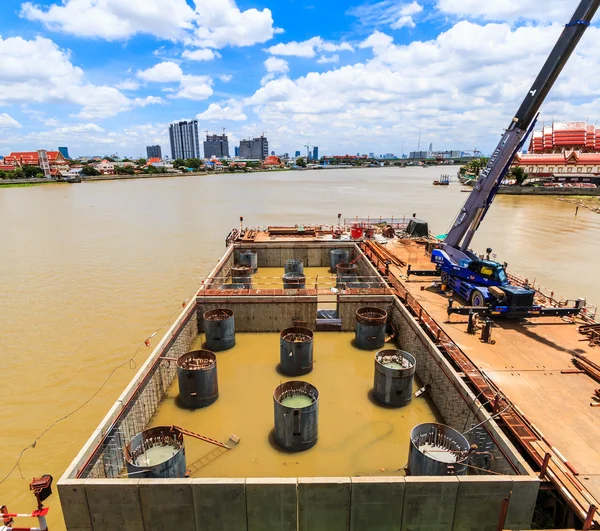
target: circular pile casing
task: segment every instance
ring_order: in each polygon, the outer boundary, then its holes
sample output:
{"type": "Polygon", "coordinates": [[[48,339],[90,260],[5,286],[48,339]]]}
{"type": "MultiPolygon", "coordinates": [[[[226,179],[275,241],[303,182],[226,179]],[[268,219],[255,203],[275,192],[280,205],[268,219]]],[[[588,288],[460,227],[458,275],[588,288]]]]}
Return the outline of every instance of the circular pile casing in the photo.
{"type": "Polygon", "coordinates": [[[306,278],[304,274],[300,273],[284,273],[282,280],[283,280],[283,289],[305,289],[306,283],[306,278]]]}
{"type": "Polygon", "coordinates": [[[336,268],[337,272],[337,288],[342,287],[343,284],[352,283],[357,282],[358,276],[358,265],[354,263],[343,262],[338,264],[336,268]]]}
{"type": "Polygon", "coordinates": [[[367,350],[381,349],[385,343],[385,336],[387,320],[387,312],[379,308],[371,307],[364,307],[356,310],[355,346],[360,349],[367,350]]]}
{"type": "Polygon", "coordinates": [[[282,331],[280,335],[280,367],[282,372],[289,376],[299,376],[311,372],[313,368],[313,356],[314,334],[310,329],[299,327],[292,327],[282,331]]]}
{"type": "Polygon", "coordinates": [[[330,272],[335,273],[337,272],[337,265],[340,263],[349,261],[350,251],[347,249],[334,249],[330,251],[330,272]]]}
{"type": "Polygon", "coordinates": [[[375,356],[374,381],[373,393],[377,401],[384,405],[396,407],[402,407],[408,405],[412,399],[412,391],[416,366],[416,360],[410,353],[395,349],[380,350],[375,356]],[[402,368],[386,366],[391,363],[396,364],[402,368]]]}
{"type": "Polygon", "coordinates": [[[257,252],[250,250],[241,250],[239,254],[239,265],[248,265],[252,267],[252,272],[255,273],[258,271],[258,261],[257,252]]]}
{"type": "Polygon", "coordinates": [[[129,477],[133,479],[148,478],[184,478],[186,470],[186,459],[183,434],[178,429],[171,426],[158,426],[139,433],[133,437],[124,450],[126,465],[129,477]],[[160,456],[164,454],[170,456],[163,460],[160,456]],[[155,457],[156,463],[152,463],[155,457]]]}
{"type": "Polygon", "coordinates": [[[244,265],[237,265],[231,268],[230,272],[231,278],[233,284],[242,284],[245,288],[250,289],[252,288],[252,266],[243,264],[244,265]]]}
{"type": "Polygon", "coordinates": [[[274,433],[276,442],[283,448],[289,451],[301,451],[309,449],[316,444],[318,437],[318,402],[319,394],[317,388],[307,382],[299,381],[289,381],[280,385],[275,389],[273,397],[274,403],[274,433]],[[311,404],[301,408],[287,407],[281,402],[290,396],[303,395],[308,397],[312,400],[311,404]]]}
{"type": "Polygon", "coordinates": [[[297,273],[304,274],[304,265],[302,260],[292,259],[285,261],[284,268],[284,273],[297,273]]]}
{"type": "Polygon", "coordinates": [[[179,357],[177,361],[177,365],[180,403],[185,407],[192,409],[205,407],[216,401],[219,395],[218,387],[217,364],[216,356],[213,352],[206,350],[198,350],[186,353],[179,357]]]}
{"type": "Polygon", "coordinates": [[[242,290],[246,289],[246,285],[242,284],[235,284],[231,283],[233,284],[222,284],[218,289],[219,291],[234,290],[242,290]]]}
{"type": "Polygon", "coordinates": [[[234,312],[229,309],[216,309],[205,312],[203,316],[205,337],[206,337],[205,344],[206,349],[214,352],[227,350],[235,346],[235,327],[234,312]]]}
{"type": "Polygon", "coordinates": [[[409,453],[408,472],[410,476],[430,476],[465,475],[467,471],[467,466],[470,448],[470,444],[464,436],[456,430],[448,426],[437,423],[425,423],[416,426],[411,432],[410,436],[411,440],[409,453]]]}

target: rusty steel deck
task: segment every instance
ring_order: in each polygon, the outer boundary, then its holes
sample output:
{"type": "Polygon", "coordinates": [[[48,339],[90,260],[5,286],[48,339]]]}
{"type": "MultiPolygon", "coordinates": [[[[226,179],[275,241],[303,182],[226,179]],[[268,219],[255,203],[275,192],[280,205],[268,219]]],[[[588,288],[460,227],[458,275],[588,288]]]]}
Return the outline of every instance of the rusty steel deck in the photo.
{"type": "Polygon", "coordinates": [[[590,407],[591,397],[600,384],[587,375],[574,370],[573,355],[584,355],[596,363],[600,362],[600,347],[595,349],[582,340],[576,325],[559,318],[546,318],[519,323],[507,320],[496,320],[492,333],[495,344],[482,343],[478,335],[466,334],[467,318],[454,316],[449,320],[447,314],[448,296],[432,286],[432,279],[406,280],[407,265],[417,269],[433,269],[424,247],[413,241],[391,242],[386,246],[367,240],[360,248],[383,275],[387,273],[390,286],[418,320],[422,327],[471,385],[484,404],[496,415],[497,422],[520,444],[543,479],[552,482],[563,498],[589,529],[600,528],[600,515],[597,510],[600,498],[600,408],[590,407]],[[397,259],[390,263],[390,254],[397,259]]]}

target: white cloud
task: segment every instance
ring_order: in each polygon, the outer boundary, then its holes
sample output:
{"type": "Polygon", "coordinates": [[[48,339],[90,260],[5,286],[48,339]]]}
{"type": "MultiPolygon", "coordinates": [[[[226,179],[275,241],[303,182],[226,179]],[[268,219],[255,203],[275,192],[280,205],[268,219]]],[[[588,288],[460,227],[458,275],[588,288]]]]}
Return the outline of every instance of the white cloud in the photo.
{"type": "Polygon", "coordinates": [[[459,17],[476,18],[492,21],[513,21],[521,19],[548,22],[567,22],[573,13],[575,4],[561,0],[544,0],[541,6],[539,0],[494,0],[490,2],[483,2],[479,0],[438,0],[437,9],[445,14],[459,17]]]}
{"type": "Polygon", "coordinates": [[[243,103],[234,99],[229,99],[229,100],[217,103],[211,103],[207,110],[197,115],[198,120],[221,122],[222,121],[243,121],[247,120],[247,116],[243,111],[243,103]]]}
{"type": "Polygon", "coordinates": [[[164,62],[158,63],[152,67],[145,70],[139,70],[136,75],[143,80],[153,82],[173,82],[180,81],[183,76],[183,72],[181,68],[178,64],[171,61],[166,61],[164,62]]]}
{"type": "Polygon", "coordinates": [[[169,61],[158,63],[149,69],[137,71],[137,76],[142,79],[152,82],[165,83],[178,82],[180,87],[176,90],[171,88],[164,88],[163,92],[169,92],[169,98],[182,98],[196,100],[205,100],[213,94],[212,86],[213,82],[211,76],[206,76],[186,75],[178,64],[169,61]]]}
{"type": "MultiPolygon", "coordinates": [[[[281,77],[268,82],[244,101],[261,121],[256,127],[280,135],[279,143],[309,141],[323,148],[336,138],[334,147],[349,151],[379,149],[399,153],[404,142],[406,151],[415,150],[419,128],[423,130],[423,142],[432,142],[440,148],[455,149],[492,148],[520,104],[562,30],[562,25],[512,27],[508,24],[480,24],[462,21],[432,40],[416,41],[406,45],[396,45],[390,35],[376,31],[358,46],[372,49],[373,57],[365,62],[341,67],[321,73],[313,72],[296,79],[281,77]],[[364,144],[364,137],[377,139],[376,144],[367,149],[364,144]]],[[[544,120],[551,121],[559,107],[561,119],[567,113],[570,119],[584,119],[594,115],[594,102],[600,92],[600,48],[595,45],[600,36],[600,29],[591,27],[570,61],[542,110],[544,120]]]]}
{"type": "Polygon", "coordinates": [[[218,76],[221,81],[225,83],[226,83],[232,80],[233,78],[233,76],[229,74],[223,74],[218,76]]]}
{"type": "Polygon", "coordinates": [[[289,71],[289,67],[287,61],[283,59],[276,57],[269,57],[264,63],[267,73],[261,80],[261,85],[265,84],[269,81],[276,78],[278,74],[284,74],[289,71]]]}
{"type": "Polygon", "coordinates": [[[264,62],[267,72],[278,73],[286,73],[289,71],[289,67],[287,61],[283,59],[275,57],[270,57],[264,62]]]}
{"type": "Polygon", "coordinates": [[[226,46],[246,46],[266,42],[278,31],[274,26],[270,9],[257,10],[253,8],[241,11],[234,0],[194,0],[194,8],[184,0],[62,0],[61,4],[42,6],[27,2],[21,6],[20,16],[43,24],[49,29],[82,37],[101,38],[109,40],[126,40],[137,34],[147,34],[162,39],[187,42],[200,48],[222,48],[226,46]]]}
{"type": "Polygon", "coordinates": [[[115,88],[122,90],[136,90],[141,86],[136,81],[132,80],[126,80],[122,82],[121,82],[116,85],[115,84],[115,88]]]}
{"type": "Polygon", "coordinates": [[[208,48],[192,50],[185,50],[182,54],[181,58],[196,61],[210,61],[216,58],[220,58],[222,56],[213,50],[208,48]]]}
{"type": "Polygon", "coordinates": [[[350,9],[347,13],[358,18],[359,22],[365,26],[373,27],[385,25],[389,26],[393,29],[399,29],[403,27],[414,28],[416,24],[413,17],[423,11],[423,7],[416,1],[409,3],[397,0],[383,0],[378,2],[363,4],[350,9]]]}
{"type": "Polygon", "coordinates": [[[51,4],[48,8],[27,2],[22,5],[20,15],[30,20],[42,22],[49,29],[75,35],[81,37],[92,37],[113,40],[127,39],[137,34],[149,34],[162,39],[179,40],[183,38],[186,32],[193,28],[194,10],[183,0],[63,0],[62,4],[51,4]]]}
{"type": "Polygon", "coordinates": [[[319,36],[301,42],[293,41],[286,43],[282,43],[269,47],[266,51],[272,55],[285,56],[295,56],[299,57],[312,58],[319,52],[353,51],[353,47],[350,43],[344,42],[337,44],[325,41],[319,36]]]}
{"type": "MultiPolygon", "coordinates": [[[[80,116],[88,118],[105,118],[133,108],[140,105],[138,101],[127,97],[114,87],[93,85],[87,81],[82,69],[72,64],[70,60],[70,52],[61,49],[51,40],[39,36],[31,40],[15,37],[4,39],[0,38],[0,56],[2,60],[2,72],[0,76],[0,105],[15,104],[58,103],[73,104],[81,107],[80,116]]],[[[154,100],[147,103],[158,103],[154,100]]]]}
{"type": "Polygon", "coordinates": [[[194,0],[196,7],[197,26],[192,42],[198,47],[221,48],[228,46],[247,46],[259,43],[263,43],[272,38],[275,32],[271,11],[265,8],[261,11],[253,8],[241,12],[234,0],[194,0]]]}
{"type": "Polygon", "coordinates": [[[5,113],[0,113],[0,129],[17,129],[22,127],[20,123],[9,115],[5,113]]]}
{"type": "Polygon", "coordinates": [[[213,94],[212,83],[212,79],[208,76],[204,76],[184,75],[181,81],[179,91],[168,97],[177,98],[183,98],[195,100],[203,100],[208,98],[213,94]]]}
{"type": "Polygon", "coordinates": [[[57,134],[82,133],[100,133],[104,131],[104,129],[97,125],[93,123],[89,123],[85,124],[79,124],[60,127],[56,128],[55,131],[57,134]]]}
{"type": "Polygon", "coordinates": [[[335,55],[329,56],[322,55],[317,61],[317,63],[322,64],[335,63],[339,62],[340,58],[338,54],[333,54],[335,55]]]}

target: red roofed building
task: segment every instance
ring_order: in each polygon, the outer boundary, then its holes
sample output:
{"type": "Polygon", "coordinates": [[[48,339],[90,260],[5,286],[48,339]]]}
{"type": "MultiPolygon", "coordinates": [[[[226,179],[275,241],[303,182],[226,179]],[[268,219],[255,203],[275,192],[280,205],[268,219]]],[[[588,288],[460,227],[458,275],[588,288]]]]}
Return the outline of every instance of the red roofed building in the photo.
{"type": "Polygon", "coordinates": [[[284,165],[279,157],[275,156],[276,155],[272,155],[267,157],[266,157],[263,163],[264,168],[265,167],[283,167],[284,165]]]}
{"type": "MultiPolygon", "coordinates": [[[[11,169],[20,168],[24,166],[29,165],[41,167],[39,160],[39,154],[36,150],[32,152],[13,152],[4,158],[4,166],[11,166],[11,169]]],[[[68,161],[64,157],[59,151],[47,151],[48,162],[49,162],[51,174],[58,176],[62,174],[62,171],[68,171],[69,167],[68,161]]]]}
{"type": "Polygon", "coordinates": [[[518,154],[513,164],[521,167],[532,177],[569,177],[569,180],[576,182],[595,181],[594,176],[600,176],[600,129],[585,122],[577,122],[561,123],[557,122],[533,133],[528,154],[518,154]]]}

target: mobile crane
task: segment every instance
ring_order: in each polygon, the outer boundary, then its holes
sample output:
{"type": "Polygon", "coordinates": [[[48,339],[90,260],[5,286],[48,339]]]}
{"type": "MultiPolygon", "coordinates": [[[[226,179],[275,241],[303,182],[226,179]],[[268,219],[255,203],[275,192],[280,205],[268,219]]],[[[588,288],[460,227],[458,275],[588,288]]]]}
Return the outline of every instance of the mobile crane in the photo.
{"type": "Polygon", "coordinates": [[[485,217],[514,158],[535,126],[542,104],[589,25],[600,4],[600,0],[582,0],[569,23],[565,27],[559,39],[530,90],[476,183],[473,190],[460,211],[444,241],[432,253],[431,259],[441,277],[441,283],[452,289],[470,303],[471,307],[456,308],[449,307],[449,313],[468,313],[472,311],[508,317],[528,317],[546,315],[576,315],[585,307],[585,301],[579,300],[575,306],[566,308],[544,307],[534,304],[535,290],[511,285],[506,274],[505,266],[489,259],[491,248],[487,251],[488,259],[482,260],[469,249],[472,239],[485,217]]]}

